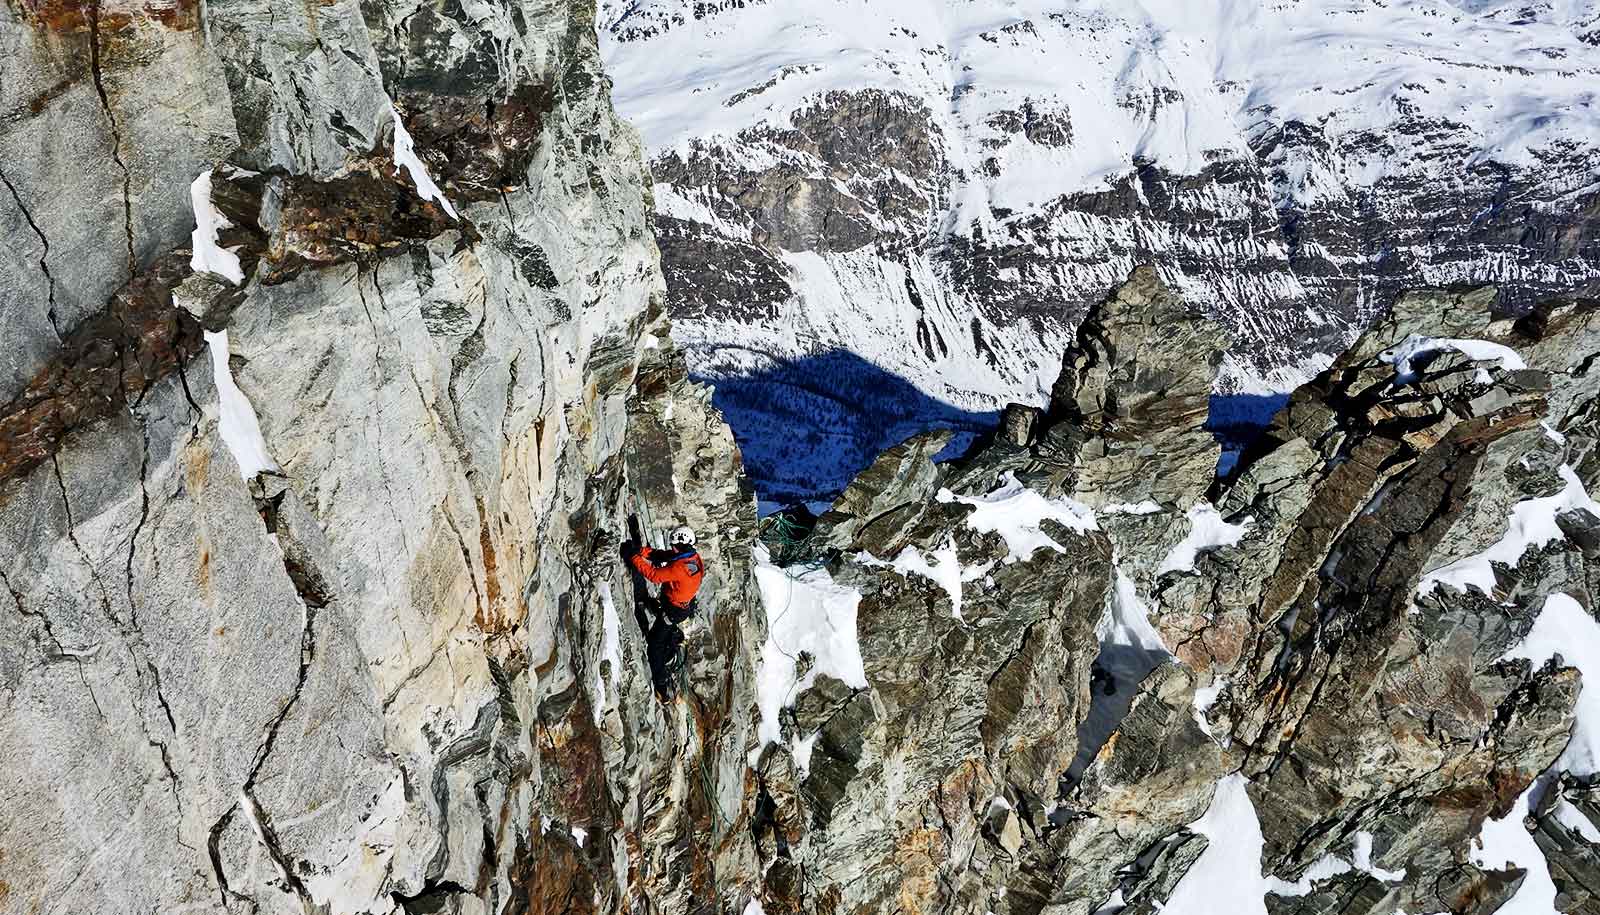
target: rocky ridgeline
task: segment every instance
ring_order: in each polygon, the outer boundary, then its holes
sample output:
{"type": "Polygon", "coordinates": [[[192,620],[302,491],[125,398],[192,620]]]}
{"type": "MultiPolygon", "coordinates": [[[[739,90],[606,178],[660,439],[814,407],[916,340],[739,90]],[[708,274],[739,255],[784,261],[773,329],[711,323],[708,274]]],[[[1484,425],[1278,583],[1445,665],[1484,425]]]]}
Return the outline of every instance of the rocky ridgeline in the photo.
{"type": "Polygon", "coordinates": [[[919,436],[883,454],[820,519],[811,540],[832,583],[859,594],[856,619],[865,689],[820,674],[783,715],[783,740],[761,762],[762,791],[772,800],[775,838],[764,842],[766,911],[1060,912],[1189,910],[1197,898],[1279,912],[1491,912],[1523,888],[1538,906],[1553,895],[1502,837],[1519,834],[1554,879],[1559,911],[1593,910],[1598,808],[1590,796],[1589,720],[1574,716],[1580,673],[1535,649],[1534,621],[1566,611],[1582,625],[1557,650],[1578,665],[1593,649],[1598,514],[1584,490],[1595,486],[1600,312],[1592,303],[1547,305],[1516,321],[1492,316],[1493,291],[1409,293],[1326,372],[1297,392],[1226,480],[1212,476],[1219,448],[1200,427],[1223,336],[1142,269],[1085,319],[1047,409],[1009,408],[994,442],[956,462],[933,464],[946,435],[919,436]]]}

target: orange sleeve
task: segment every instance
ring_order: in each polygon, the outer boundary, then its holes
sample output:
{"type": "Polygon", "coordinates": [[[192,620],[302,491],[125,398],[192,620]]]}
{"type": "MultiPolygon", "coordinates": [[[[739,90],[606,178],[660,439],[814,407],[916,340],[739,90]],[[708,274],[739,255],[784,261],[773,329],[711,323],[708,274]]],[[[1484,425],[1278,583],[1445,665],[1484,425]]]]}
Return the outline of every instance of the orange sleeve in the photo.
{"type": "Polygon", "coordinates": [[[667,570],[655,567],[646,557],[643,551],[633,555],[630,560],[633,567],[638,572],[648,581],[655,584],[660,584],[667,576],[667,570]]]}

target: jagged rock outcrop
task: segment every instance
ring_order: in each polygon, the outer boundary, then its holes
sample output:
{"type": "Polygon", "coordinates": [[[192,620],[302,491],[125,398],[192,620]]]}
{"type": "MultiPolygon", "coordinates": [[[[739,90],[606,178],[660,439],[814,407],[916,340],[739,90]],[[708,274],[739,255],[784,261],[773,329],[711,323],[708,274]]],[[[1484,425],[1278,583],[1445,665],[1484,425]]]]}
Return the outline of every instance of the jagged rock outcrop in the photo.
{"type": "Polygon", "coordinates": [[[1074,497],[1094,507],[1147,500],[1184,507],[1210,485],[1221,452],[1215,437],[1204,428],[1216,372],[1229,341],[1210,320],[1198,320],[1191,307],[1163,285],[1154,268],[1141,267],[1105,301],[1091,308],[1078,328],[1076,342],[1067,352],[1063,369],[1051,393],[1050,413],[1053,423],[1044,434],[1039,452],[1072,469],[1074,497]]]}
{"type": "Polygon", "coordinates": [[[1520,320],[1492,315],[1492,291],[1412,293],[1288,404],[1227,477],[1213,481],[1217,444],[1199,445],[1205,414],[1191,405],[1208,390],[1222,335],[1143,271],[1111,296],[1068,354],[1052,408],[1029,420],[1021,407],[993,443],[949,464],[933,464],[941,438],[915,439],[882,455],[819,521],[814,541],[832,581],[859,595],[857,623],[866,687],[803,691],[761,771],[788,843],[770,854],[806,877],[764,887],[767,910],[1090,912],[1108,903],[1143,913],[1208,892],[1266,899],[1271,912],[1491,911],[1520,891],[1529,862],[1500,857],[1505,836],[1531,811],[1565,911],[1582,909],[1596,875],[1581,793],[1592,778],[1584,719],[1574,720],[1580,672],[1525,642],[1551,605],[1592,627],[1597,569],[1584,539],[1594,465],[1596,306],[1550,302],[1520,320]],[[1136,455],[1109,475],[1081,455],[1136,455]],[[1057,716],[1053,731],[1020,709],[1057,716]],[[1148,404],[1168,415],[1144,424],[1148,404]]]}
{"type": "MultiPolygon", "coordinates": [[[[1488,911],[1546,875],[1568,911],[1593,905],[1595,745],[1582,706],[1596,585],[1599,310],[1589,301],[1544,304],[1517,320],[1490,316],[1490,292],[1416,292],[1295,398],[1222,480],[1202,408],[1226,339],[1186,298],[1143,269],[1101,302],[1065,355],[1050,408],[1010,408],[1003,434],[949,463],[960,423],[889,449],[804,533],[759,522],[733,437],[669,336],[639,143],[611,111],[586,2],[523,3],[491,8],[342,1],[290,13],[267,5],[10,4],[2,9],[1,224],[24,243],[0,251],[6,340],[0,434],[0,682],[0,910],[399,913],[799,912],[1056,913],[1180,910],[1201,885],[1265,896],[1274,912],[1488,911]],[[678,522],[695,526],[709,570],[672,701],[656,695],[643,606],[616,550],[634,528],[648,540],[678,522]],[[756,539],[759,529],[806,558],[782,568],[756,539]]],[[[866,218],[837,199],[848,219],[807,224],[799,243],[854,243],[866,218]]],[[[1024,110],[1009,128],[1053,144],[1071,127],[1024,110]]],[[[849,144],[848,130],[813,124],[818,150],[849,144]]],[[[904,156],[933,154],[908,133],[904,156]]]]}

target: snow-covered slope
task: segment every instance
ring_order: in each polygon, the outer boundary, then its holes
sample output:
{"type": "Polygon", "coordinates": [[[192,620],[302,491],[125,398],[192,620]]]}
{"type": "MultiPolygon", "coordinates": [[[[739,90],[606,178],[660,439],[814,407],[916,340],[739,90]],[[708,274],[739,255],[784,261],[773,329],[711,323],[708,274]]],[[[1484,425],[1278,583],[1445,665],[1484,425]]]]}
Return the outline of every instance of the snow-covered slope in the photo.
{"type": "Polygon", "coordinates": [[[1600,219],[1600,5],[1590,1],[1528,3],[1421,0],[1406,3],[1147,0],[1135,3],[816,0],[807,3],[616,0],[602,3],[602,39],[618,107],[643,130],[655,170],[657,221],[679,337],[702,376],[802,389],[843,403],[821,420],[816,405],[731,410],[758,475],[774,493],[838,483],[782,460],[772,441],[801,433],[841,438],[859,465],[903,422],[856,417],[862,378],[812,370],[808,361],[841,349],[926,395],[934,406],[906,408],[912,425],[1041,397],[1075,318],[1141,261],[1157,263],[1167,281],[1223,319],[1237,340],[1229,387],[1285,388],[1316,368],[1402,285],[1496,282],[1511,307],[1556,291],[1597,288],[1600,219]]]}

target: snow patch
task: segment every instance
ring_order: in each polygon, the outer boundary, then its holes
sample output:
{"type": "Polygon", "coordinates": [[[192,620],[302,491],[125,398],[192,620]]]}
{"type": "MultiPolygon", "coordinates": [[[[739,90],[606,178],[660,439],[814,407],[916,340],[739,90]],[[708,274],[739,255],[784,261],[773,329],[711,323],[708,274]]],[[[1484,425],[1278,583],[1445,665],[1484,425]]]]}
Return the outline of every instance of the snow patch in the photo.
{"type": "Polygon", "coordinates": [[[219,400],[218,432],[237,463],[242,477],[248,481],[260,473],[281,473],[280,467],[268,452],[260,429],[258,417],[246,395],[237,386],[230,369],[228,331],[205,332],[213,367],[213,377],[219,400]]]}
{"type": "Polygon", "coordinates": [[[1109,679],[1109,690],[1095,690],[1087,716],[1079,726],[1077,751],[1067,773],[1068,781],[1078,781],[1126,717],[1143,681],[1159,666],[1172,657],[1159,634],[1149,622],[1147,607],[1139,595],[1135,583],[1121,568],[1116,568],[1115,582],[1097,627],[1097,636],[1100,646],[1094,665],[1109,679]]]}
{"type": "Polygon", "coordinates": [[[1248,516],[1236,525],[1226,522],[1212,505],[1202,502],[1191,508],[1187,514],[1190,524],[1190,528],[1184,539],[1170,550],[1158,568],[1156,573],[1158,577],[1172,571],[1192,572],[1198,555],[1215,549],[1237,545],[1254,524],[1254,518],[1248,516]]]}
{"type": "Polygon", "coordinates": [[[835,583],[825,568],[820,567],[797,572],[773,564],[765,548],[755,548],[755,574],[768,624],[768,637],[762,649],[756,687],[760,722],[758,728],[759,745],[781,742],[780,711],[825,672],[853,688],[865,689],[867,681],[856,630],[856,616],[861,595],[855,589],[835,583]],[[801,652],[813,657],[809,671],[801,677],[796,670],[801,652]]]}
{"type": "Polygon", "coordinates": [[[1141,516],[1158,513],[1163,510],[1159,504],[1147,499],[1136,503],[1114,503],[1101,507],[1098,511],[1099,515],[1118,514],[1141,516]]]}
{"type": "Polygon", "coordinates": [[[1585,840],[1591,843],[1600,844],[1600,830],[1572,804],[1564,798],[1557,800],[1554,806],[1553,814],[1559,823],[1585,840]]]}
{"type": "Polygon", "coordinates": [[[1417,365],[1445,351],[1457,351],[1474,361],[1498,361],[1503,370],[1526,369],[1526,363],[1513,349],[1500,344],[1478,340],[1429,337],[1412,333],[1396,347],[1378,354],[1380,361],[1396,366],[1395,384],[1402,385],[1414,383],[1419,377],[1420,369],[1417,365]]]}
{"type": "Polygon", "coordinates": [[[1361,831],[1356,834],[1353,845],[1354,867],[1358,870],[1368,874],[1382,882],[1390,883],[1402,881],[1406,875],[1406,869],[1390,870],[1378,867],[1371,862],[1373,839],[1372,833],[1365,831],[1361,831]]]}
{"type": "Polygon", "coordinates": [[[1527,659],[1536,667],[1558,655],[1566,666],[1578,668],[1582,685],[1574,707],[1575,720],[1568,744],[1552,766],[1551,771],[1564,771],[1582,777],[1600,772],[1600,624],[1572,597],[1563,593],[1549,595],[1533,626],[1521,643],[1507,652],[1503,659],[1527,659]]]}
{"type": "Polygon", "coordinates": [[[609,671],[614,683],[620,675],[622,664],[620,646],[620,622],[609,583],[602,582],[598,588],[602,609],[602,646],[595,670],[594,720],[598,725],[603,719],[607,696],[603,664],[609,663],[609,671]]]}
{"type": "Polygon", "coordinates": [[[1557,522],[1557,516],[1583,508],[1600,516],[1600,505],[1590,498],[1582,483],[1569,466],[1563,464],[1557,471],[1565,484],[1562,490],[1550,496],[1524,500],[1513,506],[1506,531],[1501,539],[1482,552],[1456,561],[1427,573],[1420,580],[1417,591],[1419,597],[1429,596],[1442,584],[1460,593],[1473,587],[1486,595],[1492,595],[1497,582],[1494,566],[1516,567],[1527,549],[1541,549],[1551,543],[1566,539],[1557,522]]]}
{"type": "MultiPolygon", "coordinates": [[[[1576,703],[1573,732],[1565,749],[1545,774],[1552,775],[1565,771],[1580,777],[1596,774],[1600,745],[1600,686],[1592,687],[1600,676],[1600,626],[1571,595],[1559,593],[1548,596],[1534,625],[1524,640],[1505,654],[1502,659],[1523,658],[1538,666],[1559,654],[1565,664],[1579,669],[1583,683],[1576,703]]],[[[1486,820],[1470,852],[1472,863],[1489,871],[1520,867],[1527,872],[1514,896],[1497,911],[1506,915],[1551,915],[1555,910],[1556,889],[1543,854],[1523,823],[1549,779],[1543,776],[1534,780],[1504,818],[1486,820]]],[[[1564,800],[1557,803],[1555,811],[1558,820],[1590,841],[1600,840],[1600,832],[1564,800]]]]}
{"type": "Polygon", "coordinates": [[[1281,896],[1304,896],[1313,891],[1315,884],[1335,876],[1353,871],[1363,872],[1382,882],[1393,883],[1401,881],[1405,878],[1406,870],[1392,871],[1374,866],[1371,861],[1373,838],[1371,832],[1359,831],[1352,841],[1352,857],[1348,859],[1329,853],[1310,866],[1298,881],[1291,883],[1272,876],[1268,878],[1269,892],[1281,896]]]}
{"type": "Polygon", "coordinates": [[[1140,649],[1147,652],[1170,656],[1170,652],[1149,620],[1147,607],[1139,595],[1134,581],[1119,568],[1115,574],[1115,588],[1108,606],[1097,627],[1097,634],[1103,650],[1107,645],[1140,649]]]}
{"type": "Polygon", "coordinates": [[[1554,915],[1556,891],[1545,858],[1532,836],[1524,826],[1524,820],[1528,815],[1533,794],[1540,789],[1537,779],[1503,818],[1486,820],[1477,840],[1468,852],[1473,865],[1488,870],[1500,870],[1514,867],[1524,869],[1526,873],[1514,896],[1497,909],[1497,915],[1554,915]]]}
{"type": "Polygon", "coordinates": [[[1204,815],[1187,828],[1208,838],[1208,844],[1174,889],[1162,911],[1175,915],[1266,915],[1264,896],[1270,885],[1261,875],[1261,855],[1264,843],[1257,814],[1246,790],[1247,778],[1235,772],[1217,781],[1213,798],[1204,815]]]}
{"type": "Polygon", "coordinates": [[[233,250],[221,248],[218,243],[218,234],[221,229],[231,227],[232,223],[214,207],[211,200],[213,169],[206,169],[191,183],[190,194],[196,225],[191,234],[192,254],[190,263],[191,269],[198,273],[207,273],[224,278],[238,286],[243,280],[243,272],[237,256],[233,250]]]}
{"type": "Polygon", "coordinates": [[[425,165],[415,154],[414,143],[403,123],[400,113],[391,105],[394,132],[393,157],[396,166],[404,168],[415,185],[419,198],[436,201],[452,219],[459,219],[457,212],[431,177],[425,165]]]}
{"type": "Polygon", "coordinates": [[[1007,545],[1008,555],[1002,562],[1009,564],[1030,559],[1038,549],[1045,548],[1064,553],[1066,549],[1042,531],[1042,521],[1050,519],[1079,534],[1099,529],[1092,510],[1070,498],[1049,499],[1025,486],[1008,470],[997,488],[983,497],[956,496],[948,489],[941,489],[935,498],[942,503],[958,502],[974,506],[975,511],[966,518],[967,527],[982,533],[999,533],[1007,545]]]}
{"type": "Polygon", "coordinates": [[[1211,738],[1216,739],[1206,716],[1207,711],[1215,702],[1227,684],[1226,680],[1219,677],[1206,686],[1195,689],[1193,700],[1193,717],[1201,731],[1211,738]]]}
{"type": "Polygon", "coordinates": [[[856,555],[857,561],[866,566],[892,568],[903,576],[915,574],[928,579],[943,588],[951,602],[953,616],[959,620],[964,620],[962,613],[962,582],[969,579],[961,567],[953,539],[947,538],[944,546],[927,554],[913,546],[906,546],[893,561],[881,560],[864,551],[856,555]]]}
{"type": "Polygon", "coordinates": [[[807,736],[796,738],[791,747],[791,753],[798,771],[802,779],[809,774],[811,755],[817,741],[820,737],[821,733],[820,729],[807,736]]]}

